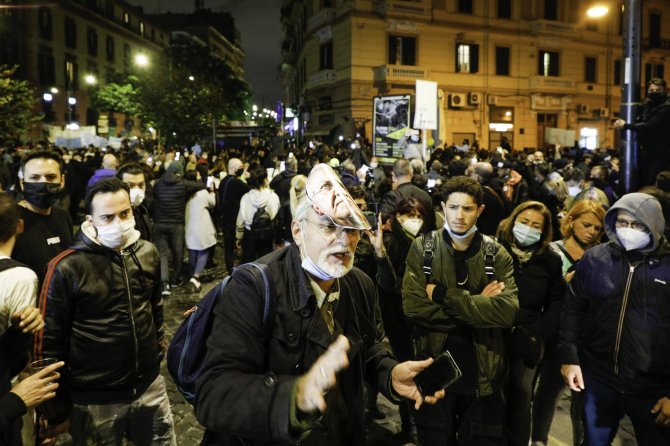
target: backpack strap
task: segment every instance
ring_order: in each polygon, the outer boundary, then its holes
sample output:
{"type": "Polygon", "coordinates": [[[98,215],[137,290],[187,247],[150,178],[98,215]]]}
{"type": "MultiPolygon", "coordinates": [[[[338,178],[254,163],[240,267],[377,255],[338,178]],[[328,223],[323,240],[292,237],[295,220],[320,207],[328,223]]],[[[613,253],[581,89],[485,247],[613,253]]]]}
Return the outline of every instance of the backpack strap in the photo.
{"type": "Polygon", "coordinates": [[[483,238],[484,248],[485,272],[489,282],[495,280],[495,271],[494,266],[495,256],[497,249],[497,243],[495,239],[487,235],[482,234],[483,238]]]}
{"type": "Polygon", "coordinates": [[[432,261],[434,253],[435,246],[434,235],[432,231],[428,231],[424,236],[423,243],[423,255],[424,259],[423,264],[423,271],[426,278],[426,283],[429,283],[432,273],[432,261]]]}
{"type": "Polygon", "coordinates": [[[276,311],[276,287],[269,268],[266,264],[252,262],[247,264],[250,268],[249,269],[255,277],[258,283],[263,283],[264,300],[263,315],[263,330],[268,340],[274,329],[274,323],[276,311]]]}
{"type": "Polygon", "coordinates": [[[17,267],[27,267],[24,264],[10,258],[6,258],[4,259],[0,259],[0,272],[17,267]]]}

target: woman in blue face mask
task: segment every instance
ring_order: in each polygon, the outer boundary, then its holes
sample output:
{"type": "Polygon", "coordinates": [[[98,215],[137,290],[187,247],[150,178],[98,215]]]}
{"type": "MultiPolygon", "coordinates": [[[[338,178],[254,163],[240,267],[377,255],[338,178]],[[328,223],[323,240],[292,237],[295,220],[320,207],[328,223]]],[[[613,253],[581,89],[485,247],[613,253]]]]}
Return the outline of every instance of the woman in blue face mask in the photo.
{"type": "Polygon", "coordinates": [[[543,356],[545,341],[554,337],[558,329],[562,300],[566,288],[561,269],[562,263],[558,255],[549,248],[552,237],[551,213],[544,204],[534,201],[528,201],[517,206],[512,212],[510,216],[501,222],[498,232],[498,240],[510,253],[514,262],[514,276],[518,288],[519,308],[514,327],[507,336],[507,345],[509,365],[509,376],[507,396],[508,406],[506,429],[510,446],[527,446],[530,438],[531,416],[531,404],[535,380],[535,371],[543,356]]]}

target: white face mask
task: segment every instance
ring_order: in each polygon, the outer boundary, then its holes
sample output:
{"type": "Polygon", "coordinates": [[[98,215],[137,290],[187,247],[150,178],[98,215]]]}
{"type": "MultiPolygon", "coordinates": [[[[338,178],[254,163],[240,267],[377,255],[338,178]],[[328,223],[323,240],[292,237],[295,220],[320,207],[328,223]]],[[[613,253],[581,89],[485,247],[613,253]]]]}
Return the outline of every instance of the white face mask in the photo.
{"type": "Polygon", "coordinates": [[[574,197],[579,194],[582,190],[579,186],[569,186],[568,188],[568,192],[570,196],[574,197]]]}
{"type": "Polygon", "coordinates": [[[473,233],[477,231],[476,225],[473,225],[469,230],[462,234],[454,233],[446,221],[444,224],[444,229],[446,229],[450,236],[453,241],[458,242],[463,242],[469,238],[473,233]]]}
{"type": "Polygon", "coordinates": [[[633,228],[623,227],[625,228],[616,228],[616,234],[618,239],[626,251],[637,250],[648,246],[651,241],[650,234],[633,228]]]}
{"type": "Polygon", "coordinates": [[[513,232],[517,244],[522,247],[528,247],[536,243],[540,240],[542,235],[542,231],[536,229],[519,222],[514,223],[513,232]]]}
{"type": "Polygon", "coordinates": [[[418,218],[410,218],[405,220],[401,224],[402,228],[410,234],[415,237],[419,232],[423,224],[423,220],[418,218]]]}
{"type": "MultiPolygon", "coordinates": [[[[304,237],[304,225],[301,230],[302,246],[300,249],[302,259],[301,262],[301,267],[314,277],[320,280],[332,280],[343,276],[349,272],[350,268],[340,268],[336,271],[328,272],[323,267],[316,263],[310,258],[305,249],[303,249],[306,244],[304,237]]],[[[321,263],[321,259],[319,259],[319,263],[321,263]]]]}
{"type": "Polygon", "coordinates": [[[112,249],[116,249],[124,247],[135,229],[135,221],[134,217],[117,224],[95,227],[97,232],[97,238],[100,243],[105,246],[112,249]]]}
{"type": "Polygon", "coordinates": [[[140,205],[143,201],[145,197],[145,192],[143,189],[139,188],[134,188],[130,189],[130,195],[131,205],[132,207],[136,207],[140,205]]]}
{"type": "Polygon", "coordinates": [[[370,164],[370,168],[375,169],[378,165],[378,163],[376,162],[371,162],[370,164]]]}

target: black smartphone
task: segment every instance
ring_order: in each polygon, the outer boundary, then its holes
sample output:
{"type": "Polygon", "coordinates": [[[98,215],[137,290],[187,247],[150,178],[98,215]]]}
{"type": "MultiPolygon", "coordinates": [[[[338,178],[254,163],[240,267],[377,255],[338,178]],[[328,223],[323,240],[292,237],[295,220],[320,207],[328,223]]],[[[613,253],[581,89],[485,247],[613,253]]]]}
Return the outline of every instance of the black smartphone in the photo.
{"type": "Polygon", "coordinates": [[[420,392],[423,397],[434,395],[435,392],[445,389],[459,379],[463,375],[449,351],[444,351],[434,359],[432,364],[417,375],[414,380],[420,392]]]}

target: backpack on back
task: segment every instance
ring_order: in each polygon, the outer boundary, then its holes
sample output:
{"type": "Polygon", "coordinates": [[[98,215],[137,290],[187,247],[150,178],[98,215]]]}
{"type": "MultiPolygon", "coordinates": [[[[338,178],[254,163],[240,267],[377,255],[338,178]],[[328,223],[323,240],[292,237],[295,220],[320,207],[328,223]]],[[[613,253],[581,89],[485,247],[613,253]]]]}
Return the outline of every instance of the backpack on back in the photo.
{"type": "MultiPolygon", "coordinates": [[[[186,318],[178,328],[167,350],[167,368],[178,389],[189,403],[194,404],[196,383],[202,371],[207,350],[207,340],[212,330],[213,318],[213,311],[217,300],[222,294],[232,275],[229,275],[213,288],[192,308],[185,313],[186,318]]],[[[264,331],[267,336],[272,332],[274,320],[276,293],[270,271],[267,265],[255,263],[241,265],[235,270],[244,269],[253,275],[255,283],[263,284],[264,296],[263,321],[264,331]]]]}
{"type": "Polygon", "coordinates": [[[27,267],[27,266],[17,261],[10,258],[5,258],[7,259],[0,259],[0,272],[13,268],[18,267],[27,267]]]}
{"type": "Polygon", "coordinates": [[[273,240],[276,234],[274,222],[265,206],[263,206],[258,208],[254,214],[250,228],[251,234],[254,239],[264,241],[273,240]]]}

